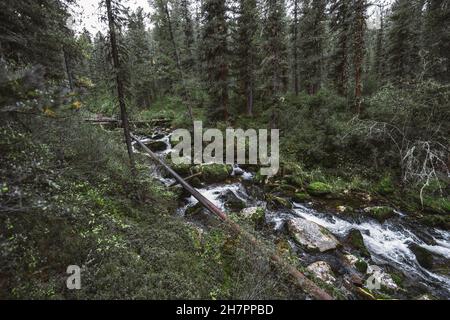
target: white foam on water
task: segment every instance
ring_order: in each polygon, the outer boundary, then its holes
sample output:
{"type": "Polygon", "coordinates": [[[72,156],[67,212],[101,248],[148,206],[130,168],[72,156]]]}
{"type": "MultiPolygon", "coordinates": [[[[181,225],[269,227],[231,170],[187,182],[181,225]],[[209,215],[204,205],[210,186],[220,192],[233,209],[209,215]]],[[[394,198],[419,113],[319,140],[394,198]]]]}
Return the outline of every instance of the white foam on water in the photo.
{"type": "Polygon", "coordinates": [[[400,225],[395,226],[387,222],[381,224],[374,220],[369,220],[360,224],[355,223],[351,223],[337,217],[323,214],[299,204],[294,203],[294,212],[305,219],[312,221],[326,228],[331,232],[340,236],[345,236],[352,229],[360,230],[365,244],[368,249],[371,253],[375,262],[380,263],[388,263],[399,266],[403,270],[418,276],[425,280],[440,282],[446,290],[450,292],[450,278],[445,276],[433,273],[423,268],[419,265],[413,252],[408,248],[408,244],[415,243],[429,250],[442,255],[446,257],[450,256],[449,243],[448,238],[440,240],[435,238],[437,245],[427,245],[421,240],[410,230],[400,225]]]}

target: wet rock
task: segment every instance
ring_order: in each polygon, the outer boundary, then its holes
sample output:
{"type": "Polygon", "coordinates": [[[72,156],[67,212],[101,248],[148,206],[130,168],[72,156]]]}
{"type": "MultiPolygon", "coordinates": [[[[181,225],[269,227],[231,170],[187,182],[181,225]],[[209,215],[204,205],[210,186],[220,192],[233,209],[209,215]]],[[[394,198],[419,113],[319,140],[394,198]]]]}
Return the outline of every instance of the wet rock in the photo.
{"type": "Polygon", "coordinates": [[[151,141],[145,144],[150,150],[151,150],[155,152],[163,151],[167,149],[167,144],[163,141],[151,141]]]}
{"type": "Polygon", "coordinates": [[[328,184],[321,182],[313,182],[308,185],[307,190],[308,193],[313,196],[325,196],[331,194],[332,190],[331,186],[328,185],[328,184]]]}
{"type": "Polygon", "coordinates": [[[309,195],[309,194],[302,192],[298,192],[293,195],[292,199],[294,202],[298,202],[301,203],[309,201],[312,198],[309,195]]]}
{"type": "Polygon", "coordinates": [[[373,290],[374,289],[381,290],[379,289],[385,288],[389,290],[398,290],[399,288],[398,286],[389,274],[382,270],[379,266],[373,265],[369,265],[367,268],[367,274],[371,276],[369,278],[366,282],[366,287],[371,286],[373,290]]]}
{"type": "Polygon", "coordinates": [[[381,223],[395,215],[394,209],[390,207],[386,206],[375,206],[373,207],[368,207],[364,208],[364,212],[381,223]]]}
{"type": "Polygon", "coordinates": [[[238,176],[240,176],[244,174],[245,172],[242,168],[238,167],[234,167],[236,168],[233,168],[233,175],[238,176]]]}
{"type": "Polygon", "coordinates": [[[220,197],[224,202],[226,208],[232,211],[239,211],[246,207],[246,202],[241,199],[232,191],[228,189],[221,194],[220,197]]]}
{"type": "Polygon", "coordinates": [[[251,207],[245,208],[241,210],[240,215],[247,219],[254,221],[257,225],[261,226],[261,225],[265,224],[265,210],[264,208],[255,206],[256,207],[251,207]]]}
{"type": "Polygon", "coordinates": [[[450,230],[450,215],[445,216],[443,215],[438,215],[434,214],[436,215],[427,215],[420,219],[421,222],[426,225],[432,227],[439,228],[445,230],[450,230]]]}
{"type": "Polygon", "coordinates": [[[187,216],[193,216],[198,214],[202,212],[203,208],[204,209],[202,205],[199,202],[192,206],[190,206],[186,209],[185,214],[187,216]]]}
{"type": "Polygon", "coordinates": [[[433,254],[428,250],[414,243],[412,243],[408,245],[408,247],[414,254],[415,255],[418,262],[421,266],[427,269],[432,269],[432,268],[434,264],[433,254]]]}
{"type": "Polygon", "coordinates": [[[333,284],[336,280],[330,266],[327,262],[323,261],[318,261],[309,265],[306,269],[315,275],[315,276],[323,281],[328,284],[333,284]]]}
{"type": "Polygon", "coordinates": [[[265,196],[268,203],[269,208],[272,209],[281,209],[286,208],[290,209],[292,208],[292,204],[285,198],[277,196],[272,194],[269,194],[265,196]]]}
{"type": "Polygon", "coordinates": [[[330,250],[336,249],[340,244],[338,240],[326,229],[315,223],[304,219],[298,218],[294,218],[287,222],[288,231],[295,241],[307,250],[311,251],[315,251],[324,252],[330,250]]]}
{"type": "Polygon", "coordinates": [[[158,140],[163,138],[166,136],[162,133],[158,133],[154,134],[151,138],[151,139],[156,140],[158,140]]]}
{"type": "Polygon", "coordinates": [[[183,177],[187,177],[187,176],[191,175],[191,169],[192,165],[190,164],[185,164],[181,163],[177,164],[174,163],[170,160],[168,160],[168,163],[171,168],[178,174],[183,177]]]}
{"type": "Polygon", "coordinates": [[[370,258],[370,254],[366,247],[364,242],[363,237],[360,231],[356,229],[351,229],[345,240],[346,245],[347,244],[358,251],[361,255],[361,256],[370,258]]]}

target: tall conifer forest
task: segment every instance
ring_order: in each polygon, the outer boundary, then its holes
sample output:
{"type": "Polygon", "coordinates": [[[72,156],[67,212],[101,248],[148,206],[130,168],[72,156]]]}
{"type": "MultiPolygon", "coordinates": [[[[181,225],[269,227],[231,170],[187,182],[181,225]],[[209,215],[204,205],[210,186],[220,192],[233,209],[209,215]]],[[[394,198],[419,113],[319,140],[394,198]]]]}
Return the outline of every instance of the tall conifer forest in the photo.
{"type": "Polygon", "coordinates": [[[296,300],[319,299],[354,300],[450,300],[450,0],[1,0],[0,5],[0,299],[109,299],[296,300]],[[195,152],[183,163],[175,161],[173,152],[183,143],[195,152]],[[267,176],[264,149],[274,159],[278,147],[277,170],[267,176]],[[246,134],[230,146],[227,134],[235,128],[246,134]],[[214,163],[205,159],[214,141],[214,163]],[[262,132],[267,132],[268,151],[263,148],[262,132]],[[258,132],[258,146],[251,146],[258,132]],[[239,148],[246,150],[240,160],[239,148]]]}

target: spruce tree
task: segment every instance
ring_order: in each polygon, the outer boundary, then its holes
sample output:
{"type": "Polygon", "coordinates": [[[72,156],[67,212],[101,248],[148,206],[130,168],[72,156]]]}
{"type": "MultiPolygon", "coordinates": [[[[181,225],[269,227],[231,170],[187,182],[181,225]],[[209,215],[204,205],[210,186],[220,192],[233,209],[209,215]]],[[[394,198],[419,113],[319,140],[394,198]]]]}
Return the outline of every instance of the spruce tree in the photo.
{"type": "Polygon", "coordinates": [[[264,9],[265,15],[263,23],[262,44],[262,70],[264,85],[263,83],[264,95],[273,103],[276,99],[278,95],[282,94],[287,90],[288,78],[288,57],[286,31],[286,17],[284,0],[266,0],[264,3],[264,9]]]}
{"type": "Polygon", "coordinates": [[[227,40],[228,33],[228,29],[226,17],[227,13],[227,8],[225,0],[204,0],[202,7],[203,20],[202,43],[202,52],[206,67],[206,84],[209,96],[208,117],[209,121],[214,122],[218,120],[227,120],[229,115],[228,110],[228,80],[228,71],[229,56],[227,40]]]}

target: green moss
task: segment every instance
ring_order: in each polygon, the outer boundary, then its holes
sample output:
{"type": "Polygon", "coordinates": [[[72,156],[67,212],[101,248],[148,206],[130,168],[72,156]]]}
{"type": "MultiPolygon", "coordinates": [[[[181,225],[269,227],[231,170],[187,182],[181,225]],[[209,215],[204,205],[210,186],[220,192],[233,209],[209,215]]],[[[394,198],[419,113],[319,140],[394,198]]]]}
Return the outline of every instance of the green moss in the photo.
{"type": "Polygon", "coordinates": [[[360,272],[364,274],[366,273],[368,266],[368,264],[363,260],[359,259],[355,264],[356,269],[360,272]]]}
{"type": "Polygon", "coordinates": [[[364,242],[362,235],[360,231],[355,229],[352,229],[349,234],[347,240],[350,245],[354,248],[358,250],[362,256],[366,257],[370,257],[370,254],[365,245],[364,242]]]}
{"type": "Polygon", "coordinates": [[[435,227],[447,230],[450,230],[450,216],[436,215],[427,215],[420,219],[422,223],[426,225],[431,227],[435,227]]]}
{"type": "Polygon", "coordinates": [[[225,181],[230,175],[232,171],[232,169],[231,165],[221,164],[209,164],[205,165],[201,165],[194,168],[194,171],[199,172],[201,172],[201,178],[204,182],[209,183],[216,183],[225,181]]]}
{"type": "Polygon", "coordinates": [[[295,193],[293,197],[292,196],[293,201],[298,202],[305,202],[311,199],[311,196],[310,198],[309,194],[302,192],[299,192],[295,193]]]}
{"type": "Polygon", "coordinates": [[[423,202],[423,208],[434,213],[441,214],[448,214],[450,211],[450,198],[436,197],[424,197],[423,202]]]}
{"type": "Polygon", "coordinates": [[[401,274],[397,273],[391,273],[390,275],[392,279],[398,287],[402,287],[404,282],[404,278],[401,274]]]}
{"type": "Polygon", "coordinates": [[[332,190],[331,186],[325,183],[321,182],[313,182],[309,184],[307,188],[307,192],[311,195],[316,196],[323,196],[331,193],[333,191],[332,190]]]}
{"type": "Polygon", "coordinates": [[[363,210],[372,217],[377,220],[381,223],[385,221],[385,220],[394,216],[395,214],[394,209],[390,207],[386,206],[378,206],[374,207],[368,207],[363,210]]]}

